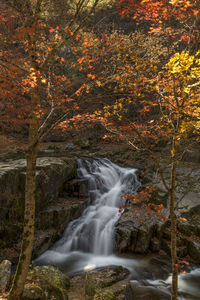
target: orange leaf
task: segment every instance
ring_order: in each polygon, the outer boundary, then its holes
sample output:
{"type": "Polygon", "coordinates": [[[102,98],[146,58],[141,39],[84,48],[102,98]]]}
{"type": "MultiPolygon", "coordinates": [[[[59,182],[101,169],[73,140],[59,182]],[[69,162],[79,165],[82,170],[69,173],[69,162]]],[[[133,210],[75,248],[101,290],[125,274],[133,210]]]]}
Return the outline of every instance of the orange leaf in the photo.
{"type": "Polygon", "coordinates": [[[179,217],[179,219],[183,221],[187,221],[187,219],[185,218],[179,217]]]}

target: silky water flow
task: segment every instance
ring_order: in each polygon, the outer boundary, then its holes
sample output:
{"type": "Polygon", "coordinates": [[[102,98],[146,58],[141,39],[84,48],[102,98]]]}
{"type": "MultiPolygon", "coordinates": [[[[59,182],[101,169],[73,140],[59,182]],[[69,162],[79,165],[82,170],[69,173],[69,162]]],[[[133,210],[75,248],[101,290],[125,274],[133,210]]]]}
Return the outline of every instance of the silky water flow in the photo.
{"type": "MultiPolygon", "coordinates": [[[[104,266],[117,265],[125,267],[132,273],[134,278],[133,283],[141,284],[141,275],[137,274],[135,270],[146,266],[146,260],[137,257],[129,259],[120,257],[114,254],[114,248],[115,244],[114,235],[114,226],[120,216],[119,207],[124,204],[124,200],[121,196],[127,194],[134,194],[141,185],[138,179],[136,169],[128,168],[123,168],[113,163],[107,159],[100,159],[85,158],[77,160],[77,178],[86,180],[88,184],[88,206],[84,211],[81,217],[69,223],[61,239],[56,242],[50,249],[45,252],[35,261],[37,265],[52,265],[57,266],[69,275],[88,270],[104,266]]],[[[190,290],[189,298],[180,296],[179,299],[200,299],[200,269],[197,268],[188,274],[179,277],[180,289],[184,292],[190,290]],[[199,281],[199,289],[198,284],[189,289],[190,282],[199,281]]],[[[148,275],[146,280],[146,284],[158,288],[162,290],[166,289],[166,295],[170,295],[170,275],[165,281],[155,277],[150,280],[148,275]]],[[[142,274],[143,283],[145,279],[142,274]]],[[[145,272],[149,270],[145,268],[145,272]]]]}
{"type": "MultiPolygon", "coordinates": [[[[87,180],[88,184],[88,206],[84,211],[81,217],[71,222],[66,229],[61,239],[55,243],[53,247],[41,255],[36,261],[37,264],[50,264],[58,266],[67,270],[67,272],[75,272],[80,271],[90,266],[97,267],[104,265],[121,265],[123,260],[113,254],[115,242],[114,239],[114,226],[120,216],[119,207],[124,204],[124,199],[120,198],[123,194],[134,194],[140,186],[136,173],[136,169],[124,168],[118,166],[107,159],[95,159],[85,158],[77,160],[77,175],[79,179],[87,180]]],[[[133,264],[133,260],[127,260],[127,264],[133,264]]]]}

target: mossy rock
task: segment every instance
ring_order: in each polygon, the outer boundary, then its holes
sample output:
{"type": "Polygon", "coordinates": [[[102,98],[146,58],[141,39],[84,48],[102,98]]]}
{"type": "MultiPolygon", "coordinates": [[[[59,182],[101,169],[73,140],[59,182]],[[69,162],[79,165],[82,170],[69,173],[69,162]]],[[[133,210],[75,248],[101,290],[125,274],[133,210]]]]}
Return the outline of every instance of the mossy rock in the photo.
{"type": "Polygon", "coordinates": [[[67,291],[70,287],[70,283],[69,278],[58,269],[52,266],[37,266],[29,272],[22,299],[23,300],[68,300],[68,295],[67,291]]]}
{"type": "Polygon", "coordinates": [[[103,291],[101,289],[97,289],[95,294],[93,300],[116,300],[116,298],[114,294],[111,290],[103,291]]]}

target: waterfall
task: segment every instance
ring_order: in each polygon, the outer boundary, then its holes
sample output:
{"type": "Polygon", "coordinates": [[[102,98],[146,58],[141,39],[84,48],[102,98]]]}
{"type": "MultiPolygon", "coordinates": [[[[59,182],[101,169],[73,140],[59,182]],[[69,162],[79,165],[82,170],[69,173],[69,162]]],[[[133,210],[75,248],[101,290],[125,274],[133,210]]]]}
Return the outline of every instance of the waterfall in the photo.
{"type": "Polygon", "coordinates": [[[62,253],[79,250],[80,251],[92,253],[99,255],[109,255],[113,253],[114,239],[114,226],[120,216],[119,212],[119,208],[123,203],[121,195],[125,193],[134,193],[138,187],[139,183],[136,174],[135,169],[128,169],[122,168],[112,163],[107,159],[78,159],[77,162],[78,167],[77,172],[79,179],[83,178],[88,180],[88,191],[91,204],[87,207],[80,218],[72,222],[67,228],[62,238],[53,248],[62,253]]]}
{"type": "MultiPolygon", "coordinates": [[[[119,167],[107,159],[98,159],[85,158],[77,160],[77,175],[79,179],[88,182],[88,206],[84,211],[81,217],[71,222],[66,229],[61,239],[56,242],[52,247],[41,255],[35,262],[37,265],[52,265],[57,266],[69,275],[71,275],[98,267],[103,267],[113,265],[123,266],[129,270],[132,276],[131,285],[135,288],[151,290],[152,292],[160,290],[161,294],[169,298],[171,278],[167,276],[167,271],[165,272],[166,280],[163,279],[163,272],[164,268],[160,269],[162,275],[160,279],[158,268],[155,262],[151,263],[151,258],[132,257],[132,259],[122,258],[113,254],[114,250],[114,226],[120,216],[119,207],[124,204],[121,195],[128,194],[133,194],[140,186],[135,169],[119,167]]],[[[200,272],[200,268],[191,269],[190,273],[179,275],[179,286],[180,300],[186,299],[197,300],[200,292],[199,284],[200,272]]],[[[159,258],[157,263],[160,264],[159,258]]]]}
{"type": "Polygon", "coordinates": [[[83,179],[88,181],[88,201],[89,205],[84,211],[81,217],[71,222],[66,229],[61,239],[55,243],[53,247],[40,256],[37,260],[37,263],[47,263],[59,265],[67,264],[67,261],[78,261],[80,256],[87,261],[86,257],[89,258],[93,257],[103,256],[105,261],[105,257],[108,257],[113,254],[114,248],[114,226],[120,216],[119,207],[124,204],[124,200],[120,197],[125,194],[133,194],[140,186],[136,173],[136,169],[126,168],[118,166],[107,159],[98,159],[85,158],[77,160],[77,175],[79,179],[83,179]]]}

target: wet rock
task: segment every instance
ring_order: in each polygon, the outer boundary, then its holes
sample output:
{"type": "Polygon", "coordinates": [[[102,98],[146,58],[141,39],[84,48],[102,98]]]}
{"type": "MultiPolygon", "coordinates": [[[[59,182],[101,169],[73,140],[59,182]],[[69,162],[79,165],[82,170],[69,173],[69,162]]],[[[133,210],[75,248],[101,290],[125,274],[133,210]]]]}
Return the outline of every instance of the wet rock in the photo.
{"type": "Polygon", "coordinates": [[[135,228],[133,220],[126,220],[120,219],[116,225],[115,229],[116,243],[116,250],[120,253],[130,252],[134,250],[137,238],[137,228],[135,228]]]}
{"type": "Polygon", "coordinates": [[[188,249],[188,253],[193,260],[198,263],[200,263],[200,243],[195,241],[190,241],[189,244],[188,249]]]}
{"type": "Polygon", "coordinates": [[[60,237],[55,229],[50,229],[48,230],[36,230],[34,237],[34,242],[32,255],[33,259],[34,259],[40,255],[44,252],[60,237]]]}
{"type": "Polygon", "coordinates": [[[56,268],[52,266],[43,266],[39,267],[36,267],[29,272],[26,282],[23,295],[21,300],[47,300],[51,299],[62,300],[68,300],[68,295],[67,291],[70,286],[70,281],[68,277],[62,273],[56,268]]]}
{"type": "Polygon", "coordinates": [[[68,223],[74,219],[79,217],[82,213],[85,207],[85,199],[69,198],[60,198],[56,201],[57,202],[52,204],[46,209],[42,210],[39,212],[36,224],[37,224],[37,228],[42,230],[54,228],[55,229],[62,232],[66,227],[68,223]]]}
{"type": "MultiPolygon", "coordinates": [[[[148,268],[150,276],[150,278],[159,278],[163,280],[165,280],[168,278],[169,274],[171,271],[171,262],[168,256],[166,255],[160,255],[152,258],[150,260],[148,264],[148,268]]],[[[144,277],[145,276],[141,276],[142,280],[144,277]]]]}
{"type": "Polygon", "coordinates": [[[169,291],[165,291],[154,286],[147,286],[131,283],[129,283],[126,287],[124,292],[125,296],[124,300],[151,300],[170,300],[171,298],[170,293],[169,291]]]}
{"type": "Polygon", "coordinates": [[[88,197],[88,180],[84,179],[74,179],[70,181],[67,181],[64,186],[63,193],[64,196],[78,197],[79,198],[88,197]]]}
{"type": "Polygon", "coordinates": [[[110,286],[118,282],[123,280],[129,276],[129,271],[121,266],[112,266],[110,267],[105,267],[99,268],[95,270],[87,272],[87,277],[94,280],[96,286],[102,288],[110,286]]]}
{"type": "Polygon", "coordinates": [[[0,291],[1,293],[5,292],[9,285],[11,278],[11,262],[7,260],[3,260],[0,264],[0,291]]]}
{"type": "Polygon", "coordinates": [[[129,272],[128,270],[120,266],[110,266],[108,267],[103,267],[92,270],[88,270],[86,273],[74,276],[71,280],[71,286],[69,294],[70,299],[84,299],[86,294],[89,298],[93,299],[94,295],[98,300],[97,296],[104,295],[104,299],[114,300],[123,299],[121,298],[124,288],[128,282],[129,272]]]}
{"type": "Polygon", "coordinates": [[[118,252],[123,253],[127,252],[136,253],[142,253],[140,254],[146,253],[149,251],[151,239],[154,231],[154,223],[146,224],[138,224],[136,220],[134,220],[132,216],[127,219],[123,219],[123,215],[116,225],[115,231],[116,233],[116,248],[118,252]]]}
{"type": "Polygon", "coordinates": [[[60,238],[70,221],[80,217],[86,206],[87,202],[83,199],[79,199],[75,198],[71,199],[59,198],[55,204],[50,205],[48,209],[40,211],[37,217],[35,239],[33,253],[34,257],[41,255],[45,251],[56,241],[60,238]]]}

